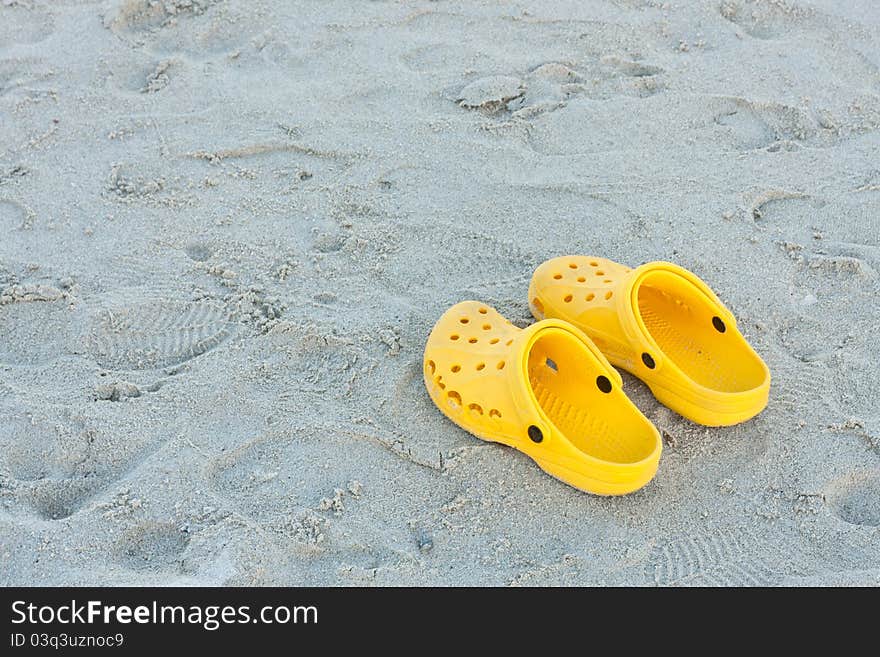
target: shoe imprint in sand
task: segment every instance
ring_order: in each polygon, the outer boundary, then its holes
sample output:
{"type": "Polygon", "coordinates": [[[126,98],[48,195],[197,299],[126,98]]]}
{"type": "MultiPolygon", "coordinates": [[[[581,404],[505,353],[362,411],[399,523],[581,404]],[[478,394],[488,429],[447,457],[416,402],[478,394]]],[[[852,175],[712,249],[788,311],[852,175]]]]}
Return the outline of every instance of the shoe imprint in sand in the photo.
{"type": "Polygon", "coordinates": [[[653,261],[634,270],[606,259],[584,256],[565,256],[552,259],[539,266],[531,280],[529,296],[532,313],[537,319],[557,318],[569,321],[589,335],[611,363],[629,371],[646,382],[658,400],[695,422],[712,426],[736,424],[757,415],[767,404],[770,380],[769,370],[738,330],[735,318],[705,283],[692,273],[671,263],[653,261]]]}
{"type": "Polygon", "coordinates": [[[432,399],[441,411],[461,427],[483,439],[512,446],[532,457],[544,471],[579,489],[603,495],[624,494],[644,486],[655,474],[661,450],[660,437],[655,427],[634,406],[622,390],[622,379],[582,331],[561,320],[546,320],[520,330],[490,307],[472,300],[454,305],[438,320],[427,342],[424,358],[425,384],[432,399]]]}

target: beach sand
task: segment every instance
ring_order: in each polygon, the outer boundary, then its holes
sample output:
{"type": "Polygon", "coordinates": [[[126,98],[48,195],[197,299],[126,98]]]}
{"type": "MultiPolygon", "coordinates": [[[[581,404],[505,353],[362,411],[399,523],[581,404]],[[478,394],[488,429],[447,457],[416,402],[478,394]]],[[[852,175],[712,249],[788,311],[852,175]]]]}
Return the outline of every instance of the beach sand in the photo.
{"type": "Polygon", "coordinates": [[[873,0],[432,2],[270,2],[266,0],[0,0],[0,585],[507,585],[880,584],[880,280],[880,10],[873,0]],[[460,299],[481,299],[522,327],[531,323],[526,294],[530,273],[544,259],[565,253],[594,254],[633,266],[662,258],[690,268],[716,289],[774,375],[769,407],[749,423],[717,430],[694,425],[657,403],[642,382],[624,374],[626,391],[664,434],[664,453],[654,482],[624,498],[591,497],[554,480],[515,450],[479,441],[433,408],[422,381],[422,349],[435,319],[460,299]]]}

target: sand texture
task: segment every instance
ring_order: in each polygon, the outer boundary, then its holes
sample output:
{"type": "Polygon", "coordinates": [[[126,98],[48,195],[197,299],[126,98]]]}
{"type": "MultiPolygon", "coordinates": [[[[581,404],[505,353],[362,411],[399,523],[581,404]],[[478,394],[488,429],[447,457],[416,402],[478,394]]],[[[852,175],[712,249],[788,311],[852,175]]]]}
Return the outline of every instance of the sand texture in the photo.
{"type": "Polygon", "coordinates": [[[616,0],[516,2],[271,2],[267,0],[0,0],[0,584],[521,585],[879,584],[880,560],[880,8],[874,0],[616,0]],[[521,453],[477,440],[434,409],[422,383],[422,347],[436,318],[460,299],[482,299],[521,327],[531,322],[526,295],[530,273],[544,259],[566,253],[596,254],[630,265],[663,258],[692,269],[718,291],[774,374],[770,404],[758,418],[733,428],[710,429],[692,424],[657,403],[643,384],[625,374],[626,391],[664,434],[665,450],[656,479],[638,494],[614,499],[585,495],[547,476],[521,453]]]}

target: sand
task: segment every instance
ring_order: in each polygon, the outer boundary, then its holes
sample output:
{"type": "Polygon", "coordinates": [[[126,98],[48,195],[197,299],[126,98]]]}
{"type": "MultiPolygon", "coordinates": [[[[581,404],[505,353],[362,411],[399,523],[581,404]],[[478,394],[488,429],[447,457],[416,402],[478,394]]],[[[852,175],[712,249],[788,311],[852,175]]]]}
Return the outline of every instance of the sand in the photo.
{"type": "Polygon", "coordinates": [[[880,279],[880,11],[873,0],[432,2],[270,2],[266,0],[0,0],[0,583],[7,585],[525,585],[880,584],[880,279]],[[657,476],[645,489],[621,499],[583,494],[545,475],[525,455],[470,437],[433,408],[422,382],[421,349],[434,322],[448,306],[469,297],[491,304],[521,327],[530,323],[526,294],[530,273],[543,259],[566,253],[596,254],[630,265],[666,258],[693,270],[719,292],[774,375],[769,407],[753,421],[720,430],[694,425],[657,403],[643,384],[626,374],[625,390],[664,434],[665,449],[657,476]]]}

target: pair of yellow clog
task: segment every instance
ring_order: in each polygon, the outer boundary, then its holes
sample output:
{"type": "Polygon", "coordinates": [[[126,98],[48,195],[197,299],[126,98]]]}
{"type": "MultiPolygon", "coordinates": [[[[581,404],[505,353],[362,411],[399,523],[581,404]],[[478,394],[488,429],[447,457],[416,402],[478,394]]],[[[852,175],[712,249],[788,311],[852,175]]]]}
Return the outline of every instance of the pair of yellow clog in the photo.
{"type": "Polygon", "coordinates": [[[602,495],[618,495],[635,491],[649,482],[657,471],[662,444],[658,431],[622,391],[622,379],[612,364],[627,370],[644,381],[659,401],[691,420],[709,426],[733,425],[755,416],[768,404],[770,370],[737,329],[735,318],[703,281],[687,270],[668,262],[652,262],[633,269],[598,257],[568,256],[545,261],[534,273],[529,288],[530,309],[538,322],[523,330],[516,327],[493,308],[472,300],[453,305],[437,322],[428,339],[424,356],[425,384],[434,403],[459,426],[485,440],[503,443],[530,455],[545,472],[581,490],[602,495]]]}

